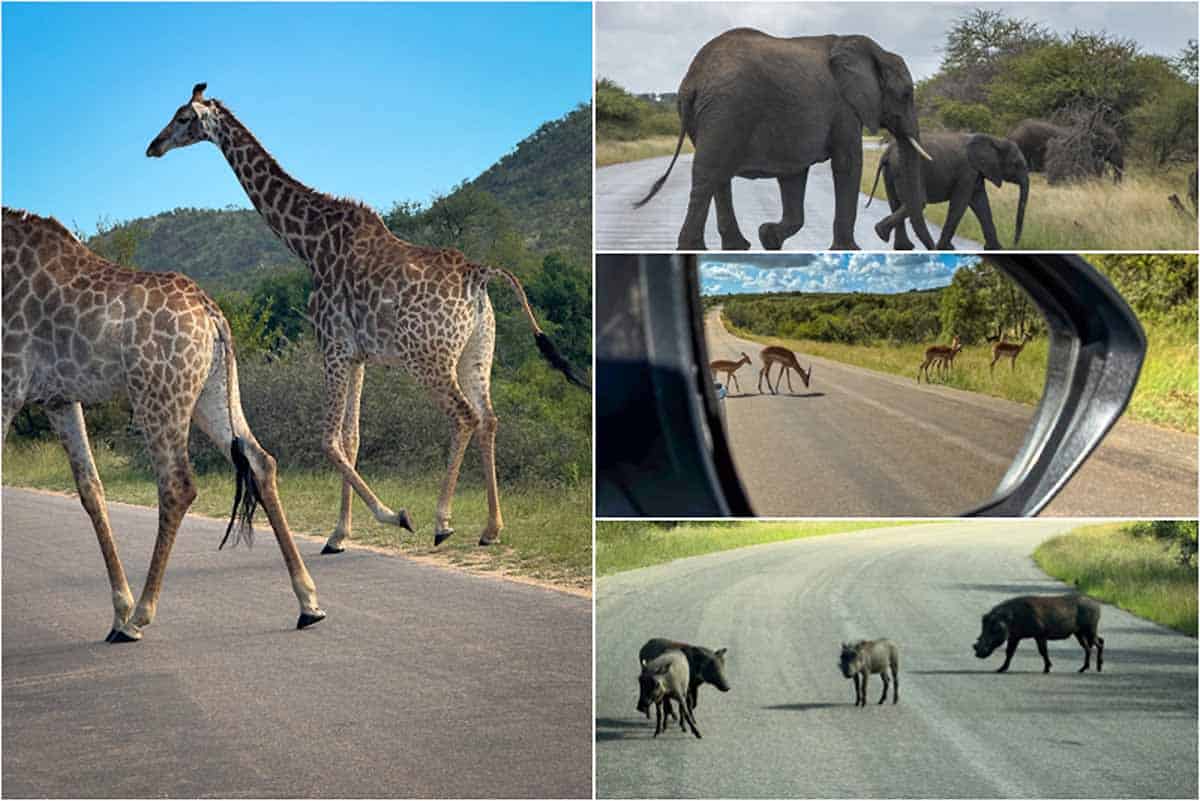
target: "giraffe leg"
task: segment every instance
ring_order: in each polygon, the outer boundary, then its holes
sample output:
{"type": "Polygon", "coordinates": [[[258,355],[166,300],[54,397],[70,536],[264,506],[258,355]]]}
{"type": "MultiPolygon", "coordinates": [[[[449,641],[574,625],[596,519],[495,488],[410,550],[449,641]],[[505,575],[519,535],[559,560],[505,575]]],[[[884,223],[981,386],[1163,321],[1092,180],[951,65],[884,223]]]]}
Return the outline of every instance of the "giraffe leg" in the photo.
{"type": "Polygon", "coordinates": [[[104,491],[92,456],[82,409],[79,403],[48,407],[44,410],[67,452],[82,505],[92,521],[105,563],[110,584],[114,614],[109,639],[127,622],[133,609],[134,601],[116,547],[107,513],[104,491]]]}
{"type": "Polygon", "coordinates": [[[335,349],[325,353],[326,411],[323,438],[323,449],[330,460],[367,506],[378,522],[398,526],[413,531],[408,515],[404,509],[395,512],[381,502],[349,461],[343,449],[343,423],[349,396],[351,375],[356,362],[343,352],[335,349]]]}
{"type": "Polygon", "coordinates": [[[478,419],[477,440],[481,453],[488,499],[488,521],[480,537],[479,545],[487,545],[498,542],[503,523],[500,506],[495,464],[495,439],[498,423],[490,398],[490,378],[495,342],[495,323],[491,305],[486,302],[484,314],[459,360],[458,371],[460,386],[473,407],[478,419]]]}
{"type": "Polygon", "coordinates": [[[255,489],[269,520],[289,574],[293,590],[299,602],[300,612],[297,628],[304,628],[323,619],[325,615],[318,603],[314,582],[308,572],[291,533],[278,492],[276,461],[258,442],[245,419],[237,387],[229,388],[226,375],[231,375],[236,385],[236,363],[227,373],[223,360],[225,355],[219,352],[218,358],[222,360],[213,369],[193,412],[193,420],[232,464],[231,446],[235,438],[239,440],[253,476],[255,489]]]}
{"type": "MultiPolygon", "coordinates": [[[[461,389],[456,376],[452,372],[442,378],[441,384],[430,387],[432,393],[451,421],[452,431],[446,477],[438,500],[435,525],[435,547],[454,533],[451,523],[453,497],[465,452],[474,431],[481,423],[481,419],[474,406],[461,389]]],[[[494,420],[490,426],[494,435],[495,425],[494,420]]],[[[489,500],[493,490],[489,486],[489,500]]]]}
{"type": "MultiPolygon", "coordinates": [[[[365,368],[364,363],[358,363],[351,368],[350,372],[348,394],[342,424],[342,447],[347,460],[355,469],[360,442],[359,435],[360,407],[365,368]]],[[[338,522],[322,550],[322,554],[332,554],[344,551],[343,542],[351,536],[353,487],[350,481],[343,479],[340,509],[338,522]]]]}
{"type": "Polygon", "coordinates": [[[131,392],[131,402],[136,420],[145,433],[147,448],[154,466],[158,484],[159,517],[156,541],[144,587],[132,615],[124,624],[116,628],[109,641],[115,643],[136,641],[142,638],[142,629],[153,622],[169,556],[182,520],[197,493],[188,456],[188,423],[196,399],[183,397],[183,393],[169,394],[180,387],[165,383],[160,391],[138,395],[131,392]]]}

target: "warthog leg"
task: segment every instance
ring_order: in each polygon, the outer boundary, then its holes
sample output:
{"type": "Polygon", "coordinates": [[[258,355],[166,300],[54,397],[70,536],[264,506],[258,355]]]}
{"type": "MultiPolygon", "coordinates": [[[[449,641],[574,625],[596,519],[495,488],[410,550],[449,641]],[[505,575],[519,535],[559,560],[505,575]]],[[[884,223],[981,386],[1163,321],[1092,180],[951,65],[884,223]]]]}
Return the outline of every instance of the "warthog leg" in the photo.
{"type": "Polygon", "coordinates": [[[886,701],[889,685],[889,680],[887,672],[883,672],[881,676],[883,684],[883,692],[878,702],[881,706],[886,701]]]}
{"type": "Polygon", "coordinates": [[[1002,673],[1007,671],[1017,648],[1019,641],[1016,637],[1010,637],[1007,644],[1005,659],[1003,665],[995,672],[1002,673]]]}
{"type": "Polygon", "coordinates": [[[1047,641],[1043,636],[1035,638],[1039,652],[1043,659],[1044,663],[1044,673],[1049,673],[1051,669],[1052,664],[1047,652],[1047,641]]]}

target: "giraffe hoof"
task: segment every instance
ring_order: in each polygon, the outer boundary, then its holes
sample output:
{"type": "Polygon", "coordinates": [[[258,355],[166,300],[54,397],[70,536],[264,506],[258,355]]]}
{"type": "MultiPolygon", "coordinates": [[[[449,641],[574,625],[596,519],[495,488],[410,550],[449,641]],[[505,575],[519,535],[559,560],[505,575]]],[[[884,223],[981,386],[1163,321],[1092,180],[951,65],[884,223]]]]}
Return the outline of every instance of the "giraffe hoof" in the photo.
{"type": "Polygon", "coordinates": [[[113,644],[135,642],[139,641],[142,637],[141,632],[134,629],[132,634],[123,630],[113,629],[105,640],[113,644]]]}
{"type": "Polygon", "coordinates": [[[500,537],[499,532],[483,532],[478,543],[481,546],[487,546],[500,542],[500,537]]]}
{"type": "Polygon", "coordinates": [[[415,533],[406,510],[401,509],[397,514],[396,525],[405,529],[411,533],[415,533]]]}
{"type": "Polygon", "coordinates": [[[327,543],[324,547],[321,552],[322,555],[333,554],[338,554],[344,552],[345,548],[343,547],[336,547],[331,545],[327,543]]]}
{"type": "Polygon", "coordinates": [[[442,531],[435,532],[434,545],[435,547],[439,545],[455,533],[455,529],[448,528],[442,531]]]}
{"type": "Polygon", "coordinates": [[[326,617],[326,613],[319,609],[314,612],[303,612],[299,617],[296,628],[298,629],[304,629],[321,621],[326,617]]]}

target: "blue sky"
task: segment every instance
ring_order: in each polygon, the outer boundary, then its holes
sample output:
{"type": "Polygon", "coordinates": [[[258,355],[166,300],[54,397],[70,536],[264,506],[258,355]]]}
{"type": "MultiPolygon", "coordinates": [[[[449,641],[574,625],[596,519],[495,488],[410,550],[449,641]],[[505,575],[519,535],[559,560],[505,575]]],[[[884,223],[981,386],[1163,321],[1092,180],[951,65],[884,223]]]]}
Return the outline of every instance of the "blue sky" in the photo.
{"type": "Polygon", "coordinates": [[[55,216],[90,233],[100,215],[118,221],[181,206],[250,208],[246,197],[218,150],[205,142],[152,161],[143,151],[199,81],[233,110],[292,175],[322,191],[359,198],[383,211],[404,198],[424,201],[485,170],[543,122],[561,116],[591,97],[591,9],[584,3],[462,4],[219,3],[31,4],[3,3],[3,203],[55,216]]]}
{"type": "Polygon", "coordinates": [[[959,266],[978,264],[978,256],[937,253],[875,254],[865,253],[817,253],[813,254],[773,254],[702,256],[700,260],[701,294],[708,295],[739,293],[809,292],[851,292],[892,293],[946,286],[959,266]]]}

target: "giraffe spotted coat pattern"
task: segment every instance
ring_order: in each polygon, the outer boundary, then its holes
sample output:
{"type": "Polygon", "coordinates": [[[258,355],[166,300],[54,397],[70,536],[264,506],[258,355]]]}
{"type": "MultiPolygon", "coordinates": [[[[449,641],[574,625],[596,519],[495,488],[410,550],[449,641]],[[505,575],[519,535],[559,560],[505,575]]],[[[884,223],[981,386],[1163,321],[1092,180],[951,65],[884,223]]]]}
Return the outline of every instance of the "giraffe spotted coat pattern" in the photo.
{"type": "Polygon", "coordinates": [[[299,628],[323,619],[313,583],[290,534],[277,492],[274,459],[257,443],[244,418],[238,393],[237,370],[229,327],[217,304],[190,279],[179,274],[139,272],[110,263],[89,250],[55,219],[3,208],[3,426],[0,437],[5,437],[14,417],[27,404],[41,404],[67,452],[82,503],[93,523],[109,576],[114,612],[109,642],[135,641],[153,620],[169,555],[179,526],[197,493],[188,456],[189,421],[194,421],[236,466],[246,534],[255,503],[263,503],[284,557],[301,610],[299,628]],[[81,404],[127,396],[136,422],[143,432],[158,482],[159,522],[156,543],[142,596],[135,607],[111,531],[103,489],[89,445],[81,404]]]}
{"type": "Polygon", "coordinates": [[[363,204],[313,190],[290,176],[222,102],[204,97],[205,84],[199,84],[147,149],[147,156],[158,157],[173,149],[209,140],[220,149],[256,209],[288,249],[308,265],[314,278],[308,310],[323,354],[326,391],[323,449],[343,477],[340,517],[323,552],[338,553],[351,531],[351,490],[357,493],[378,521],[412,529],[407,511],[394,511],[380,501],[356,470],[363,371],[367,362],[401,366],[423,385],[452,421],[448,466],[436,510],[435,545],[451,535],[452,500],[465,450],[474,435],[481,450],[488,498],[488,519],[479,544],[496,543],[503,526],[495,470],[495,435],[498,422],[490,400],[490,375],[495,343],[495,319],[486,288],[491,278],[503,277],[516,293],[543,356],[574,383],[586,388],[540,329],[519,280],[509,271],[470,262],[457,250],[422,247],[398,239],[375,212],[363,204]]]}

